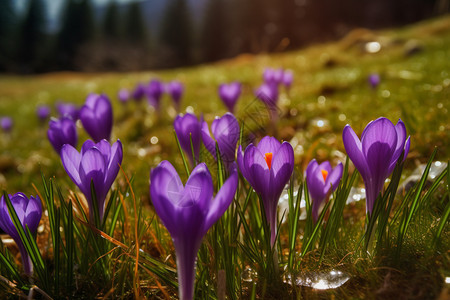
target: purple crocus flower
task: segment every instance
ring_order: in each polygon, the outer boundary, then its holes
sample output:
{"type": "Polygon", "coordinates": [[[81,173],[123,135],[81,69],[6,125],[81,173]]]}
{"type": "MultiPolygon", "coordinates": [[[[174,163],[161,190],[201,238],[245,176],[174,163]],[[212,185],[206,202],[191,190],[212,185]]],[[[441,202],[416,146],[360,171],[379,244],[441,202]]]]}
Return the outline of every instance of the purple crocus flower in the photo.
{"type": "Polygon", "coordinates": [[[60,117],[70,117],[73,121],[77,121],[79,117],[79,110],[78,106],[72,103],[63,103],[61,102],[56,105],[56,107],[60,117]]]}
{"type": "Polygon", "coordinates": [[[277,69],[267,68],[264,71],[263,75],[263,79],[265,83],[270,84],[275,84],[277,85],[281,83],[283,79],[283,75],[284,71],[282,68],[277,69]]]}
{"type": "Polygon", "coordinates": [[[166,84],[166,90],[169,95],[170,95],[176,107],[177,111],[179,110],[180,102],[184,91],[184,87],[182,83],[178,81],[174,80],[166,84]]]}
{"type": "Polygon", "coordinates": [[[201,143],[201,124],[195,115],[189,113],[185,113],[187,114],[177,116],[174,121],[174,128],[181,147],[185,152],[189,158],[189,159],[193,167],[195,161],[198,161],[201,143]],[[193,156],[191,146],[191,138],[194,151],[194,158],[193,156]]]}
{"type": "Polygon", "coordinates": [[[128,89],[122,88],[124,89],[119,90],[118,94],[118,98],[121,103],[127,103],[130,98],[130,91],[128,89]]]}
{"type": "Polygon", "coordinates": [[[369,84],[372,89],[376,89],[377,87],[380,83],[380,77],[378,73],[373,73],[369,75],[367,80],[369,84]]]}
{"type": "Polygon", "coordinates": [[[109,140],[111,135],[112,128],[113,122],[113,117],[112,106],[110,101],[106,95],[90,94],[87,98],[85,104],[81,107],[79,116],[84,128],[88,134],[92,137],[95,142],[99,142],[103,139],[109,140]]]}
{"type": "Polygon", "coordinates": [[[236,192],[238,181],[236,166],[232,169],[231,175],[213,198],[213,182],[206,164],[201,163],[195,167],[185,185],[183,185],[177,172],[169,161],[162,161],[151,173],[150,195],[156,212],[171,235],[175,248],[176,254],[179,288],[179,300],[189,300],[193,299],[195,275],[195,262],[203,237],[214,223],[219,220],[231,203],[236,192]]]}
{"type": "Polygon", "coordinates": [[[275,111],[277,105],[279,93],[278,90],[278,86],[275,84],[264,83],[266,84],[262,84],[259,88],[255,90],[255,96],[259,99],[267,106],[270,111],[275,111]]]}
{"type": "Polygon", "coordinates": [[[10,132],[13,126],[13,121],[11,117],[4,117],[0,118],[0,126],[4,132],[10,132]]]}
{"type": "Polygon", "coordinates": [[[159,80],[153,79],[155,80],[151,80],[147,88],[147,95],[149,104],[153,106],[156,110],[158,110],[160,105],[160,100],[164,90],[163,84],[159,80]]]}
{"type": "Polygon", "coordinates": [[[140,101],[146,94],[146,86],[142,83],[138,83],[132,93],[132,98],[136,100],[136,101],[140,101]]]}
{"type": "Polygon", "coordinates": [[[228,166],[235,161],[236,144],[237,144],[239,138],[240,132],[239,124],[234,115],[228,112],[220,118],[218,117],[212,122],[211,129],[214,136],[212,137],[209,130],[208,125],[204,120],[202,126],[202,139],[205,146],[208,151],[216,158],[216,151],[214,138],[216,139],[223,162],[228,166]]]}
{"type": "Polygon", "coordinates": [[[91,139],[84,142],[80,153],[72,145],[66,144],[61,148],[61,159],[64,167],[71,180],[76,184],[86,197],[88,203],[90,214],[90,218],[93,223],[94,219],[93,201],[91,193],[91,182],[93,183],[95,191],[95,196],[98,206],[100,220],[103,220],[104,206],[106,196],[120,169],[119,165],[122,162],[123,152],[121,143],[119,139],[111,146],[108,141],[102,140],[96,144],[91,139]]]}
{"type": "Polygon", "coordinates": [[[294,154],[292,146],[287,142],[280,143],[278,140],[272,137],[266,136],[261,140],[257,146],[251,144],[245,149],[245,153],[242,153],[242,146],[238,147],[237,160],[240,171],[256,192],[262,199],[267,220],[271,230],[271,245],[274,245],[276,236],[277,214],[277,207],[280,196],[285,186],[289,180],[293,171],[294,165],[294,154]]]}
{"type": "Polygon", "coordinates": [[[312,215],[315,222],[317,222],[318,216],[318,211],[320,206],[327,197],[329,197],[329,193],[335,191],[342,177],[343,167],[342,163],[340,163],[333,169],[328,161],[318,164],[314,158],[308,165],[306,172],[306,180],[308,187],[309,192],[312,200],[312,215]]]}
{"type": "Polygon", "coordinates": [[[74,121],[69,117],[63,117],[60,119],[51,119],[49,122],[49,128],[47,132],[48,139],[57,153],[60,154],[62,146],[65,144],[69,144],[76,148],[78,140],[76,125],[74,121]]]}
{"type": "MultiPolygon", "coordinates": [[[[27,225],[31,233],[35,235],[42,215],[42,207],[41,202],[38,196],[29,198],[23,193],[20,192],[13,195],[8,196],[21,223],[26,233],[26,227],[27,225]]],[[[14,239],[18,247],[21,254],[24,270],[27,275],[31,275],[33,268],[32,262],[21,240],[18,232],[12,221],[4,196],[2,196],[0,200],[0,228],[14,239]]]]}
{"type": "Polygon", "coordinates": [[[241,93],[241,83],[237,82],[232,82],[228,84],[222,84],[220,85],[218,90],[219,96],[227,107],[229,111],[229,112],[234,113],[234,108],[241,93]]]}
{"type": "Polygon", "coordinates": [[[343,142],[348,155],[364,180],[366,193],[366,211],[371,214],[376,199],[382,190],[386,179],[392,172],[403,151],[402,161],[406,158],[410,147],[410,137],[406,138],[406,129],[404,124],[400,119],[395,126],[388,118],[381,117],[374,121],[371,121],[365,128],[361,136],[361,141],[350,126],[346,125],[343,131],[343,142]]]}
{"type": "Polygon", "coordinates": [[[291,70],[287,70],[283,72],[282,82],[284,86],[285,86],[287,90],[289,90],[292,84],[293,80],[293,72],[291,70]]]}
{"type": "Polygon", "coordinates": [[[38,117],[41,122],[44,122],[50,116],[50,112],[51,112],[49,107],[45,105],[42,105],[38,107],[36,111],[38,117]]]}

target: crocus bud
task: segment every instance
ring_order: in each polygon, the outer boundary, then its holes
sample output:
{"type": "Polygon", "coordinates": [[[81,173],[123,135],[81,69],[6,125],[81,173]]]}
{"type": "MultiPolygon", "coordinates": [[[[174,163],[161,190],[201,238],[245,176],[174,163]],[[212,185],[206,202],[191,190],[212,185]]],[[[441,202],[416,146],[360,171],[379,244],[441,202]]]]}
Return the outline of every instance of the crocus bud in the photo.
{"type": "Polygon", "coordinates": [[[158,110],[160,105],[160,100],[164,91],[163,84],[158,80],[155,79],[151,81],[150,82],[147,88],[147,95],[149,104],[153,106],[156,110],[158,110]]]}
{"type": "Polygon", "coordinates": [[[198,161],[201,143],[201,124],[195,115],[189,113],[185,113],[187,114],[177,116],[174,121],[174,128],[181,147],[185,152],[189,159],[192,165],[194,165],[194,160],[198,161]],[[194,152],[194,156],[193,157],[191,146],[191,139],[192,143],[194,152]]]}
{"type": "Polygon", "coordinates": [[[202,127],[202,139],[205,146],[208,151],[217,159],[216,155],[216,151],[214,137],[217,142],[221,156],[222,160],[228,168],[231,163],[235,161],[236,146],[239,139],[240,131],[239,124],[234,115],[228,112],[220,118],[218,116],[212,123],[211,128],[213,136],[211,136],[207,123],[203,120],[202,127]]]}
{"type": "Polygon", "coordinates": [[[50,120],[49,124],[49,128],[47,132],[48,139],[57,153],[60,154],[61,149],[64,144],[69,144],[76,148],[78,140],[77,131],[75,123],[70,117],[63,117],[60,119],[54,119],[50,120]]]}
{"type": "Polygon", "coordinates": [[[146,94],[146,88],[144,84],[142,83],[138,83],[132,93],[132,98],[138,101],[142,100],[143,98],[146,94]]]}
{"type": "Polygon", "coordinates": [[[56,105],[56,108],[58,112],[60,117],[67,117],[71,118],[74,122],[78,120],[79,116],[79,110],[78,106],[72,103],[63,103],[61,102],[56,105]]]}
{"type": "Polygon", "coordinates": [[[259,99],[271,110],[276,110],[278,99],[279,94],[277,85],[275,84],[269,84],[265,83],[267,84],[262,84],[259,88],[255,90],[255,96],[259,99]]]}
{"type": "Polygon", "coordinates": [[[234,113],[234,108],[241,93],[241,83],[237,82],[231,82],[233,83],[225,84],[220,84],[218,92],[220,97],[226,106],[228,108],[229,112],[234,113]]]}
{"type": "Polygon", "coordinates": [[[166,90],[167,92],[171,97],[177,109],[179,109],[180,102],[184,91],[184,87],[182,83],[178,81],[172,81],[166,84],[166,90]]]}
{"type": "Polygon", "coordinates": [[[285,72],[284,70],[282,81],[283,85],[285,86],[287,90],[289,90],[292,84],[293,80],[293,72],[290,70],[286,70],[285,72]]]}
{"type": "Polygon", "coordinates": [[[110,101],[106,95],[90,94],[87,98],[85,103],[80,110],[80,119],[87,133],[92,137],[95,142],[99,142],[103,139],[109,140],[111,135],[112,128],[113,122],[113,117],[112,106],[110,101]]]}
{"type": "Polygon", "coordinates": [[[50,116],[50,108],[48,106],[44,105],[37,107],[36,113],[40,121],[43,122],[50,116]]]}
{"type": "Polygon", "coordinates": [[[0,118],[0,126],[4,132],[10,132],[13,126],[13,121],[11,117],[4,117],[0,118]]]}
{"type": "Polygon", "coordinates": [[[118,98],[121,103],[127,103],[130,98],[130,93],[128,89],[122,89],[120,90],[119,90],[118,94],[118,98]]]}
{"type": "Polygon", "coordinates": [[[380,77],[378,73],[373,73],[368,76],[368,82],[370,86],[372,89],[376,89],[380,83],[380,77]]]}

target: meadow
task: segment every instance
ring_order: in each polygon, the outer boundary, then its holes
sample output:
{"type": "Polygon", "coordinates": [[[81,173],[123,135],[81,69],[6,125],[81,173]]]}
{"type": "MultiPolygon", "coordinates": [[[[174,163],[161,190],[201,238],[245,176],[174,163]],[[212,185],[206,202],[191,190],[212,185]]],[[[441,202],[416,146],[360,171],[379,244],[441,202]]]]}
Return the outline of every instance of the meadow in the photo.
{"type": "MultiPolygon", "coordinates": [[[[450,87],[450,16],[398,29],[382,31],[354,30],[342,40],[285,53],[245,55],[211,64],[187,68],[137,73],[54,73],[26,76],[4,75],[0,76],[0,116],[11,116],[14,124],[10,133],[0,133],[0,187],[8,193],[39,194],[47,212],[42,217],[35,246],[35,273],[31,278],[21,272],[20,256],[12,241],[2,234],[0,274],[0,294],[13,298],[19,295],[58,299],[127,298],[172,299],[178,296],[175,252],[171,238],[154,211],[149,191],[150,172],[163,160],[171,162],[185,183],[189,168],[181,156],[172,125],[177,114],[171,99],[165,94],[157,111],[145,101],[121,103],[117,98],[118,90],[156,79],[166,82],[176,79],[184,84],[185,90],[181,102],[181,112],[191,112],[209,123],[227,111],[217,93],[218,86],[225,82],[238,81],[242,83],[242,94],[237,104],[235,116],[241,126],[240,141],[243,147],[268,135],[291,144],[295,157],[294,172],[280,202],[276,245],[277,263],[272,265],[273,250],[261,202],[243,176],[239,175],[239,185],[234,201],[221,220],[213,226],[203,240],[197,259],[195,299],[255,299],[375,299],[379,298],[434,299],[448,296],[450,270],[448,217],[450,213],[448,165],[429,177],[430,167],[447,164],[450,156],[450,125],[448,116],[450,87]],[[83,105],[89,93],[103,93],[109,97],[113,106],[114,118],[111,142],[120,139],[123,146],[123,159],[120,172],[107,199],[105,218],[101,224],[89,221],[81,194],[65,172],[60,158],[47,139],[48,120],[42,121],[36,117],[36,108],[47,104],[56,117],[55,104],[62,101],[83,105]],[[369,121],[385,116],[395,124],[401,119],[411,140],[411,147],[404,163],[400,163],[386,184],[378,219],[367,220],[364,200],[346,203],[350,193],[363,186],[363,180],[347,158],[342,137],[344,126],[348,123],[359,136],[369,121]],[[342,182],[316,224],[311,217],[311,206],[303,177],[308,163],[313,159],[345,164],[342,182]],[[281,89],[276,112],[278,118],[275,122],[253,91],[262,83],[262,75],[266,67],[291,69],[295,77],[290,89],[281,89]],[[372,73],[380,76],[380,84],[372,87],[367,80],[372,73]],[[423,171],[414,180],[410,177],[420,165],[423,171]],[[325,288],[318,287],[317,282],[325,283],[325,288]]],[[[228,173],[203,146],[199,157],[211,170],[216,194],[228,173]]],[[[78,121],[79,147],[89,137],[78,121]]]]}

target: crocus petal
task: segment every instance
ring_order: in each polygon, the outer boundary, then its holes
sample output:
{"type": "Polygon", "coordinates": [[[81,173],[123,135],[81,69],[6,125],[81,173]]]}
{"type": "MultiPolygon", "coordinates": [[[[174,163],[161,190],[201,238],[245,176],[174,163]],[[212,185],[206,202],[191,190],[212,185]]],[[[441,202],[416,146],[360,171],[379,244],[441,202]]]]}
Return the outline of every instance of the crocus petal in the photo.
{"type": "MultiPolygon", "coordinates": [[[[120,164],[122,164],[123,152],[122,144],[120,140],[118,140],[110,147],[108,141],[107,143],[105,139],[104,141],[108,144],[107,150],[108,149],[111,154],[109,158],[109,165],[108,163],[106,176],[104,182],[105,182],[105,186],[109,189],[117,176],[118,173],[120,169],[120,164]]],[[[105,162],[108,162],[108,160],[105,160],[105,162]]]]}
{"type": "MultiPolygon", "coordinates": [[[[5,201],[3,194],[0,200],[0,228],[14,239],[18,238],[18,234],[11,220],[6,203],[6,199],[5,201]]],[[[10,200],[11,199],[11,195],[9,195],[10,200]]]]}
{"type": "Polygon", "coordinates": [[[279,141],[273,137],[267,136],[263,137],[259,143],[258,143],[257,147],[261,153],[265,154],[266,153],[276,153],[280,147],[281,145],[279,141]]]}
{"type": "Polygon", "coordinates": [[[83,154],[89,149],[97,145],[96,144],[94,141],[90,140],[86,140],[83,144],[81,150],[81,154],[83,154]]]}
{"type": "Polygon", "coordinates": [[[273,179],[272,185],[272,189],[274,193],[274,198],[279,198],[280,195],[285,186],[288,182],[292,174],[294,165],[294,154],[292,146],[287,142],[283,142],[279,148],[277,152],[275,152],[272,162],[271,172],[274,174],[273,179]]]}
{"type": "Polygon", "coordinates": [[[313,201],[314,202],[321,202],[324,198],[326,195],[326,193],[324,193],[325,187],[325,183],[322,176],[320,167],[314,168],[314,172],[308,173],[307,176],[306,180],[308,185],[308,189],[310,194],[313,201]]]}
{"type": "Polygon", "coordinates": [[[325,161],[323,162],[319,165],[319,169],[322,170],[327,171],[329,174],[332,170],[332,169],[331,165],[329,161],[325,161]]]}
{"type": "Polygon", "coordinates": [[[195,167],[187,181],[185,187],[184,193],[182,199],[178,205],[183,207],[191,205],[193,202],[197,206],[203,211],[207,209],[211,200],[213,196],[213,184],[211,176],[207,167],[205,163],[200,163],[195,167]]]}
{"type": "Polygon", "coordinates": [[[41,202],[38,196],[37,195],[35,199],[33,196],[30,196],[27,207],[25,213],[24,224],[28,225],[29,228],[31,232],[36,232],[37,229],[42,215],[42,207],[41,202]]]}
{"type": "Polygon", "coordinates": [[[181,147],[189,157],[192,163],[194,162],[194,158],[198,161],[198,157],[200,149],[201,139],[201,125],[196,116],[187,112],[184,116],[178,115],[175,119],[174,124],[174,128],[181,147]],[[191,147],[191,138],[194,151],[194,156],[193,158],[191,147]]]}
{"type": "MultiPolygon", "coordinates": [[[[243,153],[242,149],[242,145],[240,145],[237,152],[237,161],[239,169],[244,177],[250,184],[252,186],[254,186],[253,180],[249,173],[248,169],[247,171],[246,163],[244,163],[244,157],[245,153],[243,153]]],[[[251,144],[247,146],[247,148],[251,146],[254,147],[253,144],[251,144]]]]}
{"type": "Polygon", "coordinates": [[[244,154],[244,161],[246,168],[248,172],[249,178],[252,178],[253,183],[252,185],[257,194],[261,196],[267,194],[267,189],[270,188],[270,171],[266,161],[263,154],[257,148],[252,145],[249,145],[246,150],[244,154]]]}
{"type": "Polygon", "coordinates": [[[362,145],[359,139],[353,130],[349,125],[346,125],[343,131],[343,141],[345,149],[349,157],[364,179],[368,177],[370,172],[367,163],[365,156],[362,150],[362,145]]]}
{"type": "MultiPolygon", "coordinates": [[[[380,158],[383,154],[385,162],[387,157],[391,157],[393,152],[395,149],[397,141],[397,133],[395,128],[391,121],[385,118],[379,118],[368,125],[363,132],[361,139],[362,149],[364,154],[366,158],[370,158],[369,151],[375,144],[386,144],[380,148],[387,152],[377,153],[380,158]]],[[[368,162],[369,168],[373,169],[371,166],[372,157],[368,162]]],[[[380,146],[375,146],[378,148],[380,146]]]]}
{"type": "Polygon", "coordinates": [[[319,165],[316,160],[317,159],[312,159],[308,165],[305,174],[306,172],[306,178],[311,177],[312,177],[315,172],[316,169],[319,165]]]}
{"type": "Polygon", "coordinates": [[[397,141],[394,152],[391,159],[388,170],[388,174],[392,173],[393,170],[402,152],[405,148],[406,132],[406,128],[404,124],[400,119],[396,125],[395,124],[395,128],[397,135],[397,141]]]}
{"type": "Polygon", "coordinates": [[[326,192],[327,194],[332,185],[333,192],[337,187],[342,176],[343,171],[343,167],[342,163],[339,163],[336,167],[329,172],[327,178],[325,182],[325,188],[327,188],[326,192]]]}
{"type": "MultiPolygon", "coordinates": [[[[104,181],[106,169],[106,165],[102,154],[97,148],[93,147],[85,152],[81,160],[79,172],[82,185],[80,188],[88,199],[92,198],[91,197],[91,182],[93,182],[94,188],[96,193],[97,201],[100,204],[104,203],[107,191],[104,186],[104,181]]],[[[102,209],[102,205],[99,205],[99,210],[102,209]]]]}
{"type": "Polygon", "coordinates": [[[202,139],[204,144],[206,148],[214,157],[216,160],[216,155],[215,142],[213,138],[211,137],[208,125],[204,120],[202,123],[202,139]]]}
{"type": "Polygon", "coordinates": [[[79,168],[81,160],[81,154],[72,146],[68,144],[64,144],[61,150],[61,159],[64,167],[67,173],[71,179],[77,186],[81,186],[81,180],[79,174],[79,168]]]}
{"type": "Polygon", "coordinates": [[[223,215],[233,201],[236,191],[238,183],[238,176],[236,167],[234,162],[234,166],[231,166],[230,176],[224,183],[211,204],[208,212],[206,218],[203,229],[204,235],[208,231],[211,226],[223,215]]]}
{"type": "Polygon", "coordinates": [[[404,151],[403,161],[405,160],[409,152],[410,146],[410,137],[408,137],[408,139],[406,141],[404,151]]]}
{"type": "MultiPolygon", "coordinates": [[[[100,150],[100,151],[104,157],[105,162],[106,162],[110,161],[111,153],[112,151],[110,143],[107,140],[103,139],[102,140],[95,144],[95,147],[100,150]]],[[[114,145],[113,146],[114,148],[114,145]]]]}
{"type": "Polygon", "coordinates": [[[235,117],[231,113],[227,113],[220,118],[216,118],[213,122],[211,128],[218,145],[220,151],[223,159],[226,163],[230,163],[234,161],[235,157],[236,145],[238,141],[240,132],[239,124],[235,117]]]}
{"type": "Polygon", "coordinates": [[[174,217],[176,209],[176,203],[178,203],[181,198],[184,189],[180,179],[176,171],[170,163],[166,161],[162,161],[151,173],[151,180],[150,191],[152,202],[156,212],[163,223],[171,234],[176,234],[177,230],[175,223],[177,221],[174,217]]]}

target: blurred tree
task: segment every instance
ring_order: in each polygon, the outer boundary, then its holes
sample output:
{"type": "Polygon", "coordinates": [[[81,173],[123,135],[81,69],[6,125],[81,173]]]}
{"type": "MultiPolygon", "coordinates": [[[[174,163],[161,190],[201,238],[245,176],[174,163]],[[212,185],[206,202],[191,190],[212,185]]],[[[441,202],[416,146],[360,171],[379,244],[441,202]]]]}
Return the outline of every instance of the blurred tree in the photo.
{"type": "Polygon", "coordinates": [[[80,47],[92,41],[95,36],[95,25],[93,16],[91,3],[90,0],[83,0],[79,1],[75,0],[68,0],[64,13],[62,15],[62,26],[58,36],[56,48],[59,63],[59,67],[63,69],[74,69],[74,59],[80,47]]]}
{"type": "Polygon", "coordinates": [[[203,51],[202,60],[205,61],[214,61],[226,57],[229,52],[229,45],[230,45],[228,33],[228,24],[227,13],[228,9],[223,0],[210,0],[207,5],[205,10],[202,27],[201,47],[203,51]]]}
{"type": "Polygon", "coordinates": [[[277,38],[279,39],[278,43],[278,50],[284,50],[287,48],[297,47],[301,44],[298,38],[297,33],[299,25],[297,19],[299,8],[298,1],[294,0],[290,0],[278,1],[272,0],[272,2],[276,2],[279,4],[279,8],[278,13],[276,17],[276,23],[278,27],[278,33],[277,38]]]}
{"type": "Polygon", "coordinates": [[[15,49],[14,38],[17,28],[18,21],[17,18],[17,14],[14,8],[14,0],[4,0],[0,2],[0,71],[7,71],[12,69],[14,64],[13,59],[15,49]]]}
{"type": "Polygon", "coordinates": [[[47,42],[45,33],[46,19],[46,1],[42,0],[30,0],[23,20],[20,26],[18,37],[17,51],[18,59],[19,71],[27,73],[34,72],[39,68],[43,58],[45,47],[47,42]]]}
{"type": "Polygon", "coordinates": [[[113,0],[108,3],[102,25],[102,33],[105,38],[111,40],[117,40],[121,38],[122,28],[122,21],[116,1],[113,0]]]}
{"type": "Polygon", "coordinates": [[[162,22],[160,36],[160,41],[162,45],[162,48],[159,54],[163,64],[170,67],[182,65],[187,65],[191,63],[192,31],[192,26],[190,17],[189,8],[185,0],[171,0],[167,6],[165,12],[162,22]]]}
{"type": "Polygon", "coordinates": [[[267,17],[266,0],[244,0],[241,5],[240,12],[240,28],[242,40],[241,48],[241,52],[257,53],[267,49],[266,41],[267,17]]]}
{"type": "Polygon", "coordinates": [[[141,11],[140,2],[133,2],[129,4],[129,5],[125,19],[125,38],[128,42],[136,45],[140,45],[146,48],[149,41],[148,33],[141,11]]]}

